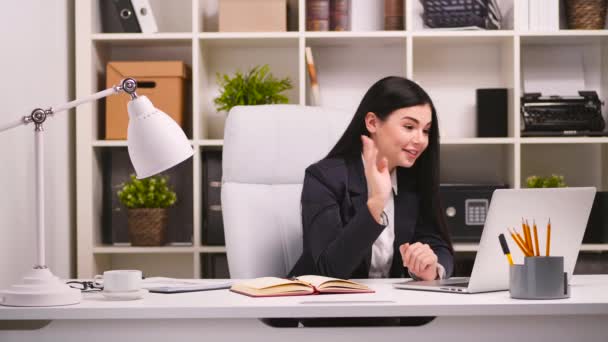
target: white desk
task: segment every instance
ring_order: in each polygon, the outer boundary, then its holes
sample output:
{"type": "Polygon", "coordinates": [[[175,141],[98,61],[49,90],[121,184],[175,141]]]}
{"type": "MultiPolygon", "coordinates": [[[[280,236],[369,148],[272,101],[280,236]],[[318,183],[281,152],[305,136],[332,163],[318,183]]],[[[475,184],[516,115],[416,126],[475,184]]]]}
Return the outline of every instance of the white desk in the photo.
{"type": "Polygon", "coordinates": [[[98,293],[86,293],[82,303],[73,306],[41,308],[20,308],[0,307],[0,341],[103,341],[107,342],[128,341],[187,341],[191,340],[252,342],[257,341],[373,341],[379,338],[383,341],[401,341],[419,338],[430,341],[470,341],[474,340],[509,341],[608,341],[608,275],[591,276],[575,276],[572,281],[571,298],[562,300],[532,301],[511,299],[507,291],[471,295],[399,290],[393,289],[390,284],[401,279],[365,280],[377,293],[371,294],[327,295],[267,298],[251,298],[222,290],[167,295],[161,294],[149,294],[142,300],[121,302],[107,301],[98,293]],[[274,328],[266,325],[257,318],[287,317],[292,318],[317,317],[373,317],[401,316],[438,316],[435,320],[423,326],[413,327],[291,328],[274,328]],[[27,330],[27,325],[47,324],[43,328],[27,330]]]}

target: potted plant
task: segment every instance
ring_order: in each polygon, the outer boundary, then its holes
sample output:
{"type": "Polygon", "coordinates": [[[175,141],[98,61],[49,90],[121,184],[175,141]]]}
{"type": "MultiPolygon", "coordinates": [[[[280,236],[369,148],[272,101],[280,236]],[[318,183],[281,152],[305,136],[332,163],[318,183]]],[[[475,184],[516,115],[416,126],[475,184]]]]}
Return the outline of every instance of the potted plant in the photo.
{"type": "Polygon", "coordinates": [[[254,67],[244,74],[239,70],[232,77],[225,74],[217,74],[217,81],[220,88],[220,96],[214,99],[217,111],[228,113],[232,107],[239,105],[281,104],[289,102],[288,98],[281,93],[292,88],[292,84],[289,78],[278,79],[271,73],[268,65],[254,67]]]}
{"type": "Polygon", "coordinates": [[[131,175],[130,181],[126,182],[117,193],[120,201],[127,209],[129,237],[133,246],[159,246],[164,244],[166,240],[167,230],[167,208],[171,206],[176,202],[177,198],[176,194],[170,189],[167,176],[155,176],[144,179],[136,179],[135,175],[131,175]]]}
{"type": "Polygon", "coordinates": [[[546,188],[565,187],[567,186],[564,180],[564,176],[560,175],[553,174],[552,176],[546,177],[538,176],[534,175],[530,176],[526,179],[526,183],[528,188],[546,188]]]}

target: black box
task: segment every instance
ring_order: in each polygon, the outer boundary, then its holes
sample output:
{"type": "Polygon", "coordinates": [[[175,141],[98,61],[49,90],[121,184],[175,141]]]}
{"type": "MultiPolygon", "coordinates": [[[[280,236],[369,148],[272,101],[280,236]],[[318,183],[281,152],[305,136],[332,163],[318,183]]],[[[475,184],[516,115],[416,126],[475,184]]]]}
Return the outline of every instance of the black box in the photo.
{"type": "Polygon", "coordinates": [[[477,89],[476,92],[477,114],[477,137],[507,137],[508,133],[508,92],[506,88],[491,88],[487,89],[477,89]]]}
{"type": "Polygon", "coordinates": [[[440,196],[446,222],[453,241],[458,242],[479,242],[489,207],[491,198],[494,190],[508,187],[501,184],[491,185],[474,185],[446,184],[440,186],[440,196]]]}
{"type": "Polygon", "coordinates": [[[583,243],[595,244],[606,243],[608,242],[608,192],[596,192],[592,208],[583,239],[583,243]]]}
{"type": "Polygon", "coordinates": [[[221,205],[222,158],[222,150],[207,150],[202,153],[203,167],[202,165],[203,179],[203,212],[202,241],[203,245],[224,245],[225,243],[223,224],[223,219],[221,205]]]}

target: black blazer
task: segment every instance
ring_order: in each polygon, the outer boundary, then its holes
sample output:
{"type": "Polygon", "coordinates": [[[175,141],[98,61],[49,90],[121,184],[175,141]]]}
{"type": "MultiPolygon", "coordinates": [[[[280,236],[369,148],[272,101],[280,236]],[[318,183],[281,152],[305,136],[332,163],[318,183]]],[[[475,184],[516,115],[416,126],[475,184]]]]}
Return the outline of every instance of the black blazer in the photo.
{"type": "MultiPolygon", "coordinates": [[[[290,273],[290,276],[313,274],[341,278],[368,278],[371,261],[372,245],[384,228],[374,220],[366,204],[368,197],[362,158],[351,159],[331,158],[322,160],[306,168],[301,200],[303,231],[303,253],[290,273]]],[[[390,278],[399,278],[409,274],[404,266],[398,246],[404,243],[421,242],[429,244],[438,257],[439,263],[446,269],[446,278],[452,274],[453,266],[453,255],[448,245],[441,237],[435,224],[427,224],[422,220],[418,210],[419,200],[410,177],[400,176],[398,180],[398,194],[395,198],[395,226],[394,254],[390,272],[390,278]]]]}

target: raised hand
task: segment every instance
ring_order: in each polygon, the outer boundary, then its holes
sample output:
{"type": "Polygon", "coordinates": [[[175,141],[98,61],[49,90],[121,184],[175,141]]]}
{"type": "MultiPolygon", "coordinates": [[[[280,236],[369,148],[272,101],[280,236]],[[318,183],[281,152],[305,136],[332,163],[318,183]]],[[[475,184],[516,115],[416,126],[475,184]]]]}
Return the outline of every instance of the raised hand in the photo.
{"type": "Polygon", "coordinates": [[[408,268],[409,271],[423,280],[433,280],[437,278],[437,270],[438,258],[429,245],[418,242],[413,244],[405,243],[399,247],[403,262],[403,266],[408,268]]]}
{"type": "Polygon", "coordinates": [[[381,222],[380,217],[389,198],[392,187],[388,165],[388,160],[384,157],[379,157],[377,149],[373,140],[366,136],[361,136],[363,147],[363,161],[365,165],[365,174],[368,190],[368,200],[367,205],[372,215],[377,222],[381,222]]]}

